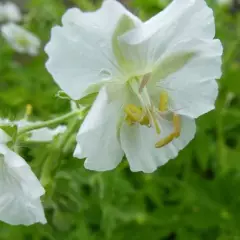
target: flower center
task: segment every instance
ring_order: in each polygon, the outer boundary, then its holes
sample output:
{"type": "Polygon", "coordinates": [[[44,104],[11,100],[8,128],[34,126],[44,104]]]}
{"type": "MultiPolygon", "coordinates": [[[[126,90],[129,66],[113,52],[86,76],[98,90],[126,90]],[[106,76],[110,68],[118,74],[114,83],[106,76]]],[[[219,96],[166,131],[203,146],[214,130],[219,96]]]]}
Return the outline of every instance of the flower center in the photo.
{"type": "MultiPolygon", "coordinates": [[[[160,94],[159,104],[157,108],[151,100],[146,86],[152,74],[145,74],[141,79],[135,78],[130,80],[130,84],[131,88],[141,103],[141,108],[133,104],[129,104],[125,105],[124,110],[126,115],[125,120],[131,125],[138,123],[139,124],[144,125],[148,127],[152,127],[156,130],[157,134],[161,134],[160,124],[159,124],[162,113],[169,111],[168,107],[169,103],[169,97],[167,92],[163,91],[160,94]]],[[[173,113],[173,120],[172,118],[173,126],[173,132],[166,137],[162,139],[154,145],[157,148],[161,148],[180,136],[181,127],[180,116],[173,113]]]]}
{"type": "Polygon", "coordinates": [[[17,36],[16,38],[16,42],[21,46],[25,48],[29,46],[29,40],[22,36],[17,36]]]}

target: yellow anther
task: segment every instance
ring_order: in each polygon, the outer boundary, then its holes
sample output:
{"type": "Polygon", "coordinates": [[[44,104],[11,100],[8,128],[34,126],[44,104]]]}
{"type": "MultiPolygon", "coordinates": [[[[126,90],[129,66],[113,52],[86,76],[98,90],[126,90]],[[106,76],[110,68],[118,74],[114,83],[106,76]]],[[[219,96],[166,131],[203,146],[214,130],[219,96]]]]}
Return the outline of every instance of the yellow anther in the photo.
{"type": "Polygon", "coordinates": [[[158,142],[155,145],[156,148],[160,148],[167,145],[168,144],[174,140],[174,138],[178,138],[180,136],[181,128],[181,120],[179,115],[175,114],[173,116],[173,123],[174,131],[166,137],[162,139],[158,142]]]}
{"type": "Polygon", "coordinates": [[[173,141],[173,140],[175,137],[175,133],[172,133],[166,137],[162,139],[158,142],[155,144],[156,149],[157,148],[160,148],[166,145],[172,141],[173,141]]]}
{"type": "Polygon", "coordinates": [[[31,104],[27,104],[26,106],[26,110],[25,114],[26,116],[30,116],[32,113],[33,108],[31,104]]]}
{"type": "Polygon", "coordinates": [[[174,113],[173,120],[174,130],[175,136],[176,138],[180,136],[181,128],[181,119],[179,115],[175,114],[174,113]]]}
{"type": "Polygon", "coordinates": [[[161,112],[169,110],[168,109],[168,99],[169,101],[168,93],[164,91],[162,92],[161,92],[160,96],[159,109],[161,112]]]}
{"type": "Polygon", "coordinates": [[[147,115],[145,114],[141,108],[136,106],[132,104],[129,104],[125,106],[124,110],[127,116],[126,118],[127,122],[132,123],[138,122],[139,123],[143,125],[147,125],[149,124],[149,120],[147,115]]]}

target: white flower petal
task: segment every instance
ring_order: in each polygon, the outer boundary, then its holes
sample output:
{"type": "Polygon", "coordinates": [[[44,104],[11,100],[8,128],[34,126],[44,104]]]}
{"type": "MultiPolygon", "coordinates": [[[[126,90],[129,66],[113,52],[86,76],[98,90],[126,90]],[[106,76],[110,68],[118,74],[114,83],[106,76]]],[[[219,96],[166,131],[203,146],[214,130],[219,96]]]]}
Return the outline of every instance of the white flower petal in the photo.
{"type": "Polygon", "coordinates": [[[19,192],[13,192],[15,193],[1,191],[0,202],[0,220],[12,225],[24,225],[28,226],[33,224],[36,223],[40,223],[44,224],[47,222],[44,213],[43,207],[41,203],[40,199],[30,199],[24,195],[17,193],[19,192]]]}
{"type": "Polygon", "coordinates": [[[44,142],[52,141],[54,137],[65,132],[67,128],[66,126],[61,125],[54,129],[47,128],[43,128],[31,131],[31,137],[30,135],[29,140],[33,141],[44,142]]]}
{"type": "Polygon", "coordinates": [[[75,156],[78,157],[79,155],[87,158],[84,164],[85,167],[91,170],[103,171],[110,170],[114,168],[119,164],[122,159],[124,153],[121,149],[117,136],[117,127],[121,112],[121,102],[115,101],[109,101],[108,95],[104,87],[100,92],[91,109],[83,123],[77,136],[78,148],[75,152],[75,156]]]}
{"type": "Polygon", "coordinates": [[[40,196],[42,196],[45,192],[40,183],[29,167],[23,159],[4,145],[0,145],[0,220],[4,221],[10,224],[17,225],[21,224],[28,225],[32,224],[37,222],[46,223],[43,208],[40,201],[40,196]]]}
{"type": "Polygon", "coordinates": [[[157,63],[162,54],[180,41],[186,40],[192,38],[213,39],[215,32],[214,20],[212,10],[207,5],[204,0],[190,0],[186,2],[185,0],[174,0],[168,7],[145,23],[134,29],[128,32],[119,38],[120,43],[122,46],[122,50],[125,55],[127,60],[135,63],[135,71],[142,73],[151,71],[152,66],[157,63]]]}
{"type": "Polygon", "coordinates": [[[103,2],[102,6],[98,11],[89,13],[84,13],[77,9],[71,9],[67,11],[62,20],[63,24],[63,27],[56,27],[52,29],[51,38],[45,49],[49,57],[46,67],[53,77],[57,84],[73,99],[79,99],[84,96],[84,92],[93,84],[103,81],[107,81],[121,77],[123,73],[119,67],[113,53],[111,42],[114,31],[120,17],[125,14],[133,18],[136,24],[140,23],[139,19],[135,17],[129,12],[119,3],[113,0],[108,0],[103,2]]]}
{"type": "MultiPolygon", "coordinates": [[[[152,84],[151,89],[151,93],[155,92],[155,99],[159,102],[159,92],[163,90],[168,92],[170,99],[170,110],[182,115],[184,115],[195,118],[213,109],[218,93],[218,87],[215,79],[221,77],[221,64],[222,46],[219,40],[206,41],[192,40],[180,43],[173,48],[176,52],[187,51],[195,53],[197,54],[179,70],[171,74],[164,79],[159,79],[159,75],[153,73],[152,83],[157,82],[157,86],[152,84]]],[[[166,67],[165,71],[169,71],[166,67]]]]}
{"type": "Polygon", "coordinates": [[[4,132],[1,128],[0,131],[0,144],[4,144],[10,141],[11,140],[10,136],[8,136],[5,132],[5,130],[4,132]]]}
{"type": "Polygon", "coordinates": [[[86,156],[84,155],[82,150],[80,144],[77,144],[73,155],[74,155],[74,157],[81,159],[86,158],[86,156]]]}
{"type": "Polygon", "coordinates": [[[1,28],[2,35],[13,49],[20,53],[26,53],[33,56],[38,54],[40,46],[40,40],[35,35],[23,28],[13,23],[6,23],[8,24],[4,24],[1,28]]]}
{"type": "Polygon", "coordinates": [[[14,3],[10,2],[6,2],[3,6],[4,16],[5,14],[5,20],[11,22],[17,22],[21,21],[22,17],[21,12],[18,6],[14,3]]]}
{"type": "Polygon", "coordinates": [[[196,130],[195,121],[189,118],[185,117],[181,117],[181,124],[182,124],[180,137],[174,140],[167,145],[161,148],[155,148],[155,144],[164,137],[165,137],[172,132],[172,125],[168,121],[164,120],[161,121],[161,134],[157,135],[154,129],[144,126],[137,124],[133,125],[129,125],[126,123],[123,124],[120,134],[121,144],[130,165],[130,169],[134,172],[141,171],[148,173],[155,171],[158,167],[164,164],[169,160],[175,158],[178,154],[178,152],[184,148],[193,138],[195,134],[196,130]]]}

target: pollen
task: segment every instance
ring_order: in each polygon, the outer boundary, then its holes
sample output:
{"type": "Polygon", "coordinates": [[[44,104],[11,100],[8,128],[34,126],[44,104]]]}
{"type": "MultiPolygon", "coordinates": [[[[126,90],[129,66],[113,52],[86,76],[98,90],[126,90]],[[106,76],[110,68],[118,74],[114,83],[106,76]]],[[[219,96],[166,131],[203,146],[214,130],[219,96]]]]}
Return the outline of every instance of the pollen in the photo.
{"type": "Polygon", "coordinates": [[[124,110],[127,116],[126,117],[127,122],[131,124],[136,123],[136,122],[141,124],[142,125],[149,125],[149,121],[148,117],[144,112],[142,109],[143,108],[138,107],[133,104],[129,104],[125,106],[124,110]]]}

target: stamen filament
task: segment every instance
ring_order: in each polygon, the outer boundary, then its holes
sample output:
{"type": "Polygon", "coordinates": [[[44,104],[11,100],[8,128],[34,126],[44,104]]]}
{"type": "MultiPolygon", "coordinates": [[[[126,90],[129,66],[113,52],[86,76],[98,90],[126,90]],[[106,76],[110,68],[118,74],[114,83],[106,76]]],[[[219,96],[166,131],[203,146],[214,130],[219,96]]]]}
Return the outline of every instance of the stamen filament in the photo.
{"type": "Polygon", "coordinates": [[[176,114],[174,114],[173,117],[173,123],[174,131],[166,137],[162,139],[158,142],[155,145],[156,148],[160,148],[167,145],[168,144],[172,141],[175,139],[173,138],[178,138],[180,136],[181,126],[180,116],[176,114]]]}

